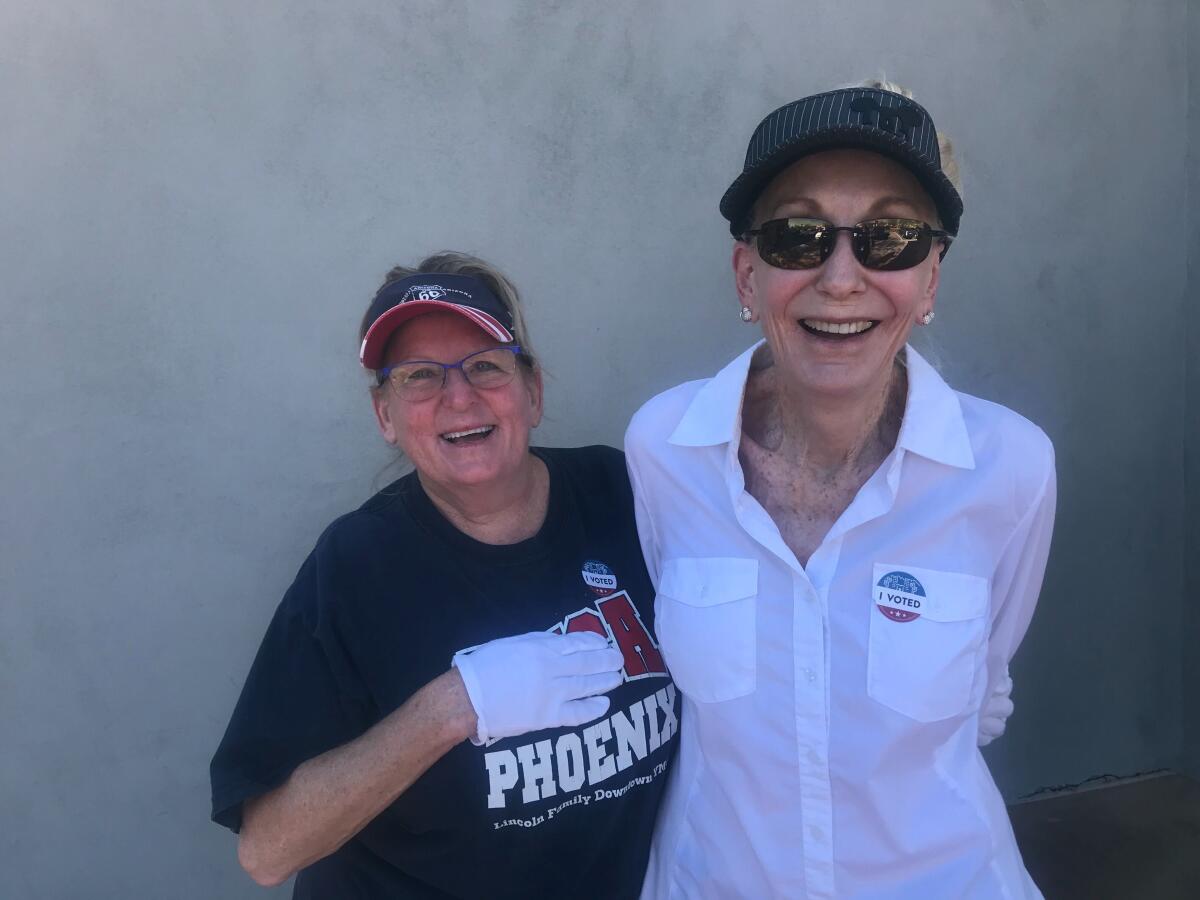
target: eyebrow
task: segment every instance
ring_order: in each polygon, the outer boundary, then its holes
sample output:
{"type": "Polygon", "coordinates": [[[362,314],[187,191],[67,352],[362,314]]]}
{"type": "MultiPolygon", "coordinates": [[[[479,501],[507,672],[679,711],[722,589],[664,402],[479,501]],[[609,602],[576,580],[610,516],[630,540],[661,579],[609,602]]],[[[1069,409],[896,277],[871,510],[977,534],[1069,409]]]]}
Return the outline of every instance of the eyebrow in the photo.
{"type": "MultiPolygon", "coordinates": [[[[772,217],[779,216],[780,211],[785,208],[802,207],[806,210],[819,212],[821,209],[820,205],[815,199],[808,197],[791,197],[782,202],[776,204],[771,213],[772,217]]],[[[791,217],[797,217],[793,215],[791,217]]]]}
{"type": "Polygon", "coordinates": [[[921,213],[921,205],[915,202],[910,198],[900,196],[888,196],[881,198],[873,203],[868,209],[867,213],[868,215],[876,214],[891,207],[902,206],[915,213],[921,213]]]}

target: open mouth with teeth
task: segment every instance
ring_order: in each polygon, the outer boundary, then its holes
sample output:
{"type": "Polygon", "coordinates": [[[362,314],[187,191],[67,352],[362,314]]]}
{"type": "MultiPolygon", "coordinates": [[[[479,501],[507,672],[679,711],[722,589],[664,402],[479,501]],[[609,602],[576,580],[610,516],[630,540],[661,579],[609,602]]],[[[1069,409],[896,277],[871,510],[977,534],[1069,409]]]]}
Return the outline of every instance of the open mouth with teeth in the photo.
{"type": "Polygon", "coordinates": [[[862,320],[847,322],[836,322],[812,319],[802,319],[799,324],[808,333],[819,338],[831,340],[849,340],[867,333],[879,323],[875,320],[862,320]]]}
{"type": "Polygon", "coordinates": [[[467,445],[480,443],[487,439],[494,430],[495,426],[487,425],[460,431],[447,432],[440,435],[443,440],[454,445],[467,445]]]}

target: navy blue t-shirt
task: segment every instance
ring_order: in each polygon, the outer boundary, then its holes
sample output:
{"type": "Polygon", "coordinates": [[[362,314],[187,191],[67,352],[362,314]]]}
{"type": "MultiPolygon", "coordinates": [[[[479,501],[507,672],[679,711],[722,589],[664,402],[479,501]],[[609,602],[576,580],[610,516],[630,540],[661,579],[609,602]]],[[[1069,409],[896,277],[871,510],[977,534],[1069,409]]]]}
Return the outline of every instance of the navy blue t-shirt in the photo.
{"type": "Polygon", "coordinates": [[[415,475],[405,476],[326,529],[285,596],[265,636],[211,768],[214,820],[237,831],[243,801],[277,787],[298,764],[356,738],[449,667],[454,652],[501,637],[535,631],[592,630],[604,634],[624,655],[623,683],[611,692],[610,710],[594,723],[500,739],[485,747],[459,743],[341,849],[298,874],[294,898],[620,898],[638,896],[657,810],[677,741],[676,694],[654,639],[653,592],[641,557],[623,454],[608,447],[534,450],[551,473],[547,521],[534,537],[514,545],[485,545],[457,530],[434,508],[415,475]]]}

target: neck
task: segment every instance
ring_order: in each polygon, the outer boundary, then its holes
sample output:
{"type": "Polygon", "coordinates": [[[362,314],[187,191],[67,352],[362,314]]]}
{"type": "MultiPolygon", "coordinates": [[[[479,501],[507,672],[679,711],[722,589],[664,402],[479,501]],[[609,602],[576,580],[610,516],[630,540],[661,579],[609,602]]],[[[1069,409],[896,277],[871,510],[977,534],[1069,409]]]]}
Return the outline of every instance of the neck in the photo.
{"type": "Polygon", "coordinates": [[[894,448],[902,418],[907,388],[907,377],[903,367],[893,364],[877,383],[856,394],[833,397],[803,389],[785,381],[768,359],[762,367],[752,371],[746,399],[747,411],[743,429],[750,438],[770,452],[783,455],[804,468],[831,476],[862,467],[874,468],[894,448]]]}
{"type": "Polygon", "coordinates": [[[544,463],[532,453],[528,453],[519,471],[513,475],[482,486],[458,487],[431,483],[418,474],[422,486],[432,503],[456,528],[483,543],[502,545],[515,543],[532,537],[542,526],[548,509],[549,489],[549,475],[544,463]]]}

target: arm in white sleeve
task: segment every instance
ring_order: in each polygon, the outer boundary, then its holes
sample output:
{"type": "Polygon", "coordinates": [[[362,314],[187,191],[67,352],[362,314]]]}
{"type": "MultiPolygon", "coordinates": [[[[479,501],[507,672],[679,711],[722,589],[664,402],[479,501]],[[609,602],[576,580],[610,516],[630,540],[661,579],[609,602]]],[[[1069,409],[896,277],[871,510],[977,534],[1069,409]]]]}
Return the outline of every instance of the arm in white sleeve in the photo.
{"type": "Polygon", "coordinates": [[[640,472],[637,447],[631,444],[627,432],[625,444],[626,462],[634,499],[635,517],[639,539],[645,563],[652,583],[657,592],[661,571],[661,561],[654,523],[647,505],[640,472]]]}
{"type": "Polygon", "coordinates": [[[1056,484],[1052,451],[1040,490],[1010,537],[997,566],[992,585],[993,607],[987,658],[988,684],[981,716],[980,745],[986,744],[1004,731],[1004,721],[1012,713],[1011,690],[1008,667],[1030,624],[1042,584],[1050,547],[1056,507],[1056,484]]]}
{"type": "Polygon", "coordinates": [[[985,698],[979,714],[977,741],[978,747],[986,746],[1005,732],[1008,719],[1014,711],[1014,705],[1011,699],[1013,683],[1006,667],[1003,676],[989,695],[985,698]]]}

